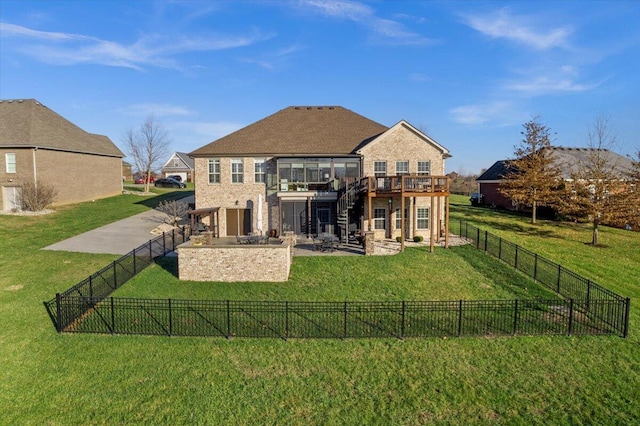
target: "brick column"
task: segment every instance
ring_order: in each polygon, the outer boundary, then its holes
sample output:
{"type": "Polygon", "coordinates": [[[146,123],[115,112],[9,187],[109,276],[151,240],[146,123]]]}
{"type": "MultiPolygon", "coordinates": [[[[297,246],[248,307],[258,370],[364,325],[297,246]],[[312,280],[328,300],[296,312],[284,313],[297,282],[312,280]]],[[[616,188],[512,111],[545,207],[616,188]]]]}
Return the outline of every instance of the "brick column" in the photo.
{"type": "Polygon", "coordinates": [[[364,234],[364,247],[365,255],[373,255],[375,250],[374,243],[374,238],[375,232],[373,231],[365,231],[364,234]]]}
{"type": "Polygon", "coordinates": [[[290,258],[293,263],[294,250],[294,247],[296,243],[296,237],[294,231],[285,231],[281,237],[283,244],[288,244],[290,248],[290,258]]]}

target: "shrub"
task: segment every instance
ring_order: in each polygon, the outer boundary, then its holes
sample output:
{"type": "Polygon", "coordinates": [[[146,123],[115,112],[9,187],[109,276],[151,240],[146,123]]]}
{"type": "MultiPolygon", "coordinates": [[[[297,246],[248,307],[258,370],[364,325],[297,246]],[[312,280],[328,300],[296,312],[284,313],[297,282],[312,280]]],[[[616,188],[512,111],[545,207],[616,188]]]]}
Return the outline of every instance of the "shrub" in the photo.
{"type": "Polygon", "coordinates": [[[421,236],[414,236],[413,241],[417,243],[421,242],[425,239],[421,236]]]}
{"type": "Polygon", "coordinates": [[[401,242],[402,241],[402,237],[398,236],[394,239],[398,242],[401,242]]]}
{"type": "Polygon", "coordinates": [[[34,182],[27,182],[22,185],[21,205],[23,210],[34,211],[34,212],[43,210],[52,204],[57,194],[57,191],[53,185],[44,183],[39,181],[34,182]]]}

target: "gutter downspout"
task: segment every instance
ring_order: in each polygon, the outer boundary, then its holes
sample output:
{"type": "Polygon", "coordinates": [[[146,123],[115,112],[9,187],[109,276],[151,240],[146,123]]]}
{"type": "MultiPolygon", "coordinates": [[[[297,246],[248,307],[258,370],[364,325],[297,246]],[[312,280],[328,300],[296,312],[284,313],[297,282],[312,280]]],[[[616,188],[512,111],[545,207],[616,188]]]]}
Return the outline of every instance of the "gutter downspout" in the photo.
{"type": "Polygon", "coordinates": [[[34,184],[34,185],[37,190],[37,169],[36,156],[36,152],[38,149],[37,145],[36,147],[33,148],[32,155],[33,168],[34,184]]]}

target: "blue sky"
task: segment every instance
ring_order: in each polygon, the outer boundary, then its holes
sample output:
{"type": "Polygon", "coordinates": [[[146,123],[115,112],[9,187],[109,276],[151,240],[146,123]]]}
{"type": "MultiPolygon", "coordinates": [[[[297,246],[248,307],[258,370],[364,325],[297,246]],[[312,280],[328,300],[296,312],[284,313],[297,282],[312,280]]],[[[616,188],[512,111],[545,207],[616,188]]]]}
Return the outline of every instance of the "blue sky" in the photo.
{"type": "Polygon", "coordinates": [[[640,1],[488,1],[213,1],[58,1],[0,0],[0,99],[37,99],[86,131],[106,135],[122,148],[123,134],[153,114],[170,132],[173,150],[188,152],[290,105],[341,105],[389,127],[404,118],[451,151],[446,170],[475,174],[497,160],[510,157],[521,138],[522,124],[537,114],[555,135],[555,145],[587,146],[587,128],[599,116],[606,116],[618,135],[618,152],[629,155],[640,147],[640,1]]]}

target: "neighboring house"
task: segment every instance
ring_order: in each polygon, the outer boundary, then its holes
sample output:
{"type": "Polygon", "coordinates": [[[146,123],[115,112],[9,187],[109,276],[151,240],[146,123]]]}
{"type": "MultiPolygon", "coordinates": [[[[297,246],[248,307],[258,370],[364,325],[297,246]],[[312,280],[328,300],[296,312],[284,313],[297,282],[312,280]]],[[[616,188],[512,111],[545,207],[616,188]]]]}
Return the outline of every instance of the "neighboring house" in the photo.
{"type": "Polygon", "coordinates": [[[2,194],[0,201],[0,210],[20,209],[21,187],[26,182],[40,182],[52,185],[57,192],[54,202],[58,205],[85,201],[112,196],[122,193],[122,161],[123,153],[105,136],[88,133],[32,98],[28,100],[0,100],[0,183],[2,194]]]}
{"type": "MultiPolygon", "coordinates": [[[[496,162],[488,169],[476,179],[478,186],[478,190],[482,196],[483,204],[497,208],[512,210],[519,210],[527,206],[519,206],[499,191],[500,186],[507,172],[509,160],[501,160],[496,162]]],[[[566,180],[570,180],[572,173],[576,171],[576,167],[586,162],[589,155],[593,152],[594,148],[551,147],[554,164],[560,167],[562,177],[566,180]]],[[[626,170],[630,170],[631,166],[631,160],[625,157],[605,149],[603,157],[610,164],[614,164],[618,167],[621,174],[626,170]]]]}
{"type": "Polygon", "coordinates": [[[190,157],[187,153],[178,152],[174,152],[170,158],[161,169],[163,177],[167,177],[171,175],[177,175],[181,176],[183,182],[192,182],[194,173],[194,159],[190,157]]]}
{"type": "Polygon", "coordinates": [[[125,161],[123,161],[122,164],[122,177],[123,181],[133,181],[133,175],[132,164],[125,161]]]}
{"type": "Polygon", "coordinates": [[[289,107],[189,153],[196,161],[196,209],[216,209],[219,218],[216,233],[222,236],[242,235],[252,231],[282,233],[287,231],[306,236],[326,232],[346,237],[357,230],[374,230],[376,239],[400,237],[403,228],[408,238],[419,235],[427,238],[431,229],[440,229],[445,216],[445,205],[448,200],[448,180],[444,175],[446,158],[450,157],[448,150],[422,132],[403,120],[389,128],[339,106],[312,107],[289,107]],[[400,213],[404,205],[405,227],[400,213]]]}

